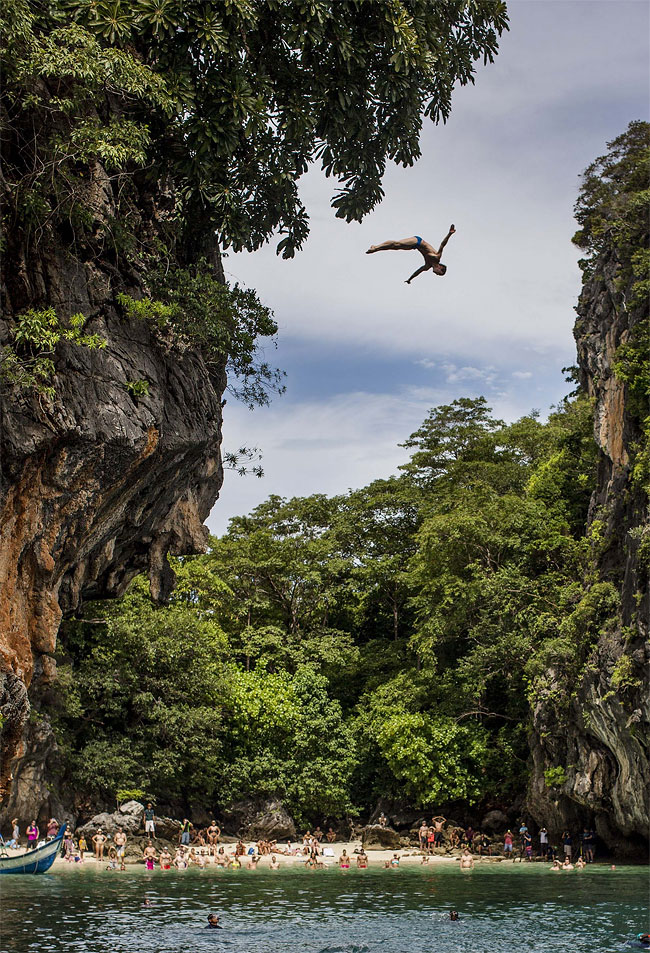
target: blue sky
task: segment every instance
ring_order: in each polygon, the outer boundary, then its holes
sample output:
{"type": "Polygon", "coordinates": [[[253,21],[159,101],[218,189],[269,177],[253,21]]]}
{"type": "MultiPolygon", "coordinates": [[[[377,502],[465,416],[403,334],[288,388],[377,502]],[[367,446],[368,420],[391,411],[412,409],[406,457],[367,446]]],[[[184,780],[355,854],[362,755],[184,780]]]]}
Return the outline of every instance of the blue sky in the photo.
{"type": "Polygon", "coordinates": [[[536,407],[543,414],[568,391],[560,368],[575,362],[572,328],[580,282],[572,212],[581,172],[632,119],[648,119],[650,4],[644,0],[513,0],[509,4],[511,26],[494,64],[478,70],[476,85],[455,91],[452,115],[446,126],[424,126],[421,160],[412,169],[389,168],[384,181],[385,201],[359,225],[338,221],[329,206],[333,185],[314,168],[302,180],[301,193],[311,217],[311,234],[303,251],[287,263],[276,256],[273,243],[253,254],[229,255],[224,262],[228,279],[256,289],[262,301],[273,309],[280,328],[276,347],[267,348],[267,358],[287,372],[287,393],[267,407],[250,412],[231,397],[225,409],[224,448],[255,444],[263,450],[264,479],[228,474],[207,524],[215,534],[224,531],[231,516],[247,512],[272,493],[286,496],[341,492],[395,472],[406,452],[397,445],[418,427],[431,407],[461,396],[485,395],[498,415],[510,421],[536,407]],[[410,251],[364,255],[368,245],[417,233],[437,245],[453,221],[457,229],[444,254],[449,273],[442,279],[424,273],[408,287],[403,281],[420,265],[420,256],[410,251]]]}

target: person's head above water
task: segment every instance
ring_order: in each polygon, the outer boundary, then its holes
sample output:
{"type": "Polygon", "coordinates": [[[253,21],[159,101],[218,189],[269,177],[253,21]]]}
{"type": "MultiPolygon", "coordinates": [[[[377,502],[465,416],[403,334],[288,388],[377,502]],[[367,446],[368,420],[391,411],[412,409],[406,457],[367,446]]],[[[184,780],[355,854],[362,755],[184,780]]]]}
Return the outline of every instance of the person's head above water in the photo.
{"type": "Polygon", "coordinates": [[[219,926],[219,917],[212,913],[207,918],[209,927],[216,928],[219,926]]]}
{"type": "Polygon", "coordinates": [[[451,910],[450,912],[449,919],[454,921],[459,920],[459,915],[457,911],[455,910],[451,910]]]}

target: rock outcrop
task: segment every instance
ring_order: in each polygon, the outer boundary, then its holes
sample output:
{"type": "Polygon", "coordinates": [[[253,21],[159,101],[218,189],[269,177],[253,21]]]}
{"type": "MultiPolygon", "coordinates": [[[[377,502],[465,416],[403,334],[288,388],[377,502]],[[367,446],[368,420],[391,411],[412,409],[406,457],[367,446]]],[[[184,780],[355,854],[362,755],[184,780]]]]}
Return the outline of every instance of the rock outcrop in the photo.
{"type": "Polygon", "coordinates": [[[597,486],[590,505],[589,526],[598,523],[598,534],[602,542],[596,564],[600,580],[611,582],[621,596],[616,625],[602,632],[572,692],[567,711],[558,719],[554,686],[560,685],[561,673],[549,673],[549,688],[535,703],[531,744],[533,769],[528,805],[533,817],[551,830],[594,823],[602,841],[619,855],[642,859],[648,852],[648,791],[650,787],[649,737],[650,705],[646,680],[650,655],[647,638],[650,611],[647,570],[642,564],[642,544],[648,545],[647,498],[630,471],[633,448],[643,440],[638,419],[631,411],[627,384],[614,374],[615,355],[639,322],[648,320],[644,307],[628,308],[629,288],[621,287],[621,266],[612,250],[598,259],[591,278],[585,282],[578,306],[575,333],[582,386],[594,401],[594,433],[600,452],[597,486]],[[550,778],[544,774],[552,765],[561,770],[550,778]]]}
{"type": "Polygon", "coordinates": [[[399,833],[394,829],[377,824],[370,824],[362,829],[362,841],[363,847],[367,850],[373,850],[392,849],[397,850],[402,846],[402,841],[399,833]]]}
{"type": "Polygon", "coordinates": [[[251,798],[232,803],[223,812],[223,824],[226,829],[248,839],[274,839],[278,840],[295,839],[296,835],[295,823],[282,803],[274,799],[267,799],[251,798]]]}
{"type": "MultiPolygon", "coordinates": [[[[29,309],[53,308],[62,323],[77,312],[87,317],[84,331],[100,335],[107,346],[94,350],[62,340],[55,347],[54,399],[0,380],[0,702],[3,719],[0,794],[2,800],[13,760],[20,752],[29,709],[27,691],[36,671],[43,687],[55,679],[54,651],[60,619],[77,611],[85,600],[119,597],[136,573],[148,572],[153,597],[164,601],[175,581],[166,556],[203,551],[208,534],[203,525],[222,484],[221,437],[221,401],[226,382],[224,366],[206,362],[198,349],[179,343],[145,321],[123,315],[115,300],[120,291],[140,299],[147,291],[143,265],[123,260],[105,247],[106,225],[115,218],[118,186],[96,163],[88,179],[87,209],[93,211],[94,225],[87,225],[84,242],[76,244],[59,231],[46,235],[36,249],[19,228],[11,234],[5,254],[3,278],[3,317],[0,321],[0,349],[11,345],[14,318],[29,309]]],[[[164,223],[164,209],[174,197],[139,192],[131,207],[141,241],[152,244],[164,223]]],[[[215,250],[212,263],[218,276],[221,268],[215,250]]]]}

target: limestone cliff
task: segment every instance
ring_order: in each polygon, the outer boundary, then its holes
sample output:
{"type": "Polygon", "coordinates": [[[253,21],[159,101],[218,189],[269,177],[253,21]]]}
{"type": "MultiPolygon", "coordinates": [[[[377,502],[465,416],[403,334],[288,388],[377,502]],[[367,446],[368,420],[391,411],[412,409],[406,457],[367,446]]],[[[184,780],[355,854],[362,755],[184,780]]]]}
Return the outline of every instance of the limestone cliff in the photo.
{"type": "Polygon", "coordinates": [[[597,572],[600,579],[611,582],[619,593],[620,603],[615,624],[599,634],[576,684],[564,687],[560,671],[549,682],[550,688],[538,699],[534,709],[531,743],[534,764],[528,804],[535,819],[555,829],[594,822],[602,841],[619,854],[638,858],[647,856],[650,765],[648,748],[650,708],[646,679],[650,654],[647,638],[649,610],[647,566],[642,559],[648,536],[647,497],[631,473],[631,458],[643,441],[638,416],[632,412],[628,384],[614,374],[615,354],[638,324],[647,320],[645,307],[638,302],[629,308],[631,278],[626,277],[616,253],[611,247],[597,259],[579,299],[575,329],[581,385],[594,400],[594,435],[600,451],[597,487],[591,502],[588,528],[598,530],[597,572]],[[548,786],[543,772],[550,767],[561,768],[554,785],[548,786]],[[562,716],[558,716],[557,692],[571,696],[562,716]]]}
{"type": "MultiPolygon", "coordinates": [[[[165,555],[201,551],[207,535],[203,523],[222,485],[221,438],[221,400],[225,384],[225,366],[206,363],[199,350],[172,340],[146,322],[125,316],[115,303],[118,291],[140,298],[147,288],[136,264],[127,266],[104,248],[105,232],[99,229],[113,215],[115,185],[97,164],[89,178],[87,207],[93,209],[96,229],[87,228],[88,239],[80,244],[69,242],[60,227],[35,246],[18,227],[9,234],[3,273],[3,318],[0,322],[0,346],[10,344],[13,318],[28,308],[53,307],[62,320],[79,311],[88,318],[87,327],[107,341],[104,349],[91,350],[62,340],[55,349],[54,399],[4,383],[0,395],[0,701],[3,718],[1,795],[5,790],[12,759],[19,751],[29,708],[27,690],[36,675],[42,687],[53,681],[55,666],[53,655],[61,616],[75,612],[84,600],[119,596],[136,573],[148,571],[153,598],[164,599],[174,581],[165,555]],[[133,398],[128,383],[147,380],[149,392],[133,398]]],[[[164,203],[142,192],[132,204],[142,237],[156,236],[164,203]]]]}

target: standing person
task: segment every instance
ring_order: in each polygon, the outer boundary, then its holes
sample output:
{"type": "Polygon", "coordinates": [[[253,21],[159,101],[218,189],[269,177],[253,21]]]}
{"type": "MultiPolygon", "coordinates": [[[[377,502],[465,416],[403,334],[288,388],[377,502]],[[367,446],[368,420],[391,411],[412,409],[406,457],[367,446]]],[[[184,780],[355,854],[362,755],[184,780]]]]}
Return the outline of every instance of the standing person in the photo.
{"type": "Polygon", "coordinates": [[[427,844],[429,829],[425,821],[423,821],[418,831],[420,850],[427,850],[427,844]]]}
{"type": "Polygon", "coordinates": [[[39,829],[37,825],[36,820],[33,820],[31,824],[28,826],[26,831],[28,840],[28,849],[34,848],[37,846],[39,835],[39,829]]]}
{"type": "Polygon", "coordinates": [[[215,820],[213,818],[211,825],[208,827],[207,832],[208,842],[211,847],[219,845],[218,844],[221,831],[215,820]]]}
{"type": "Polygon", "coordinates": [[[363,847],[357,857],[357,868],[364,869],[368,867],[369,861],[368,856],[365,851],[363,847]]]}
{"type": "Polygon", "coordinates": [[[546,828],[542,827],[539,832],[540,850],[540,855],[543,859],[547,858],[549,845],[548,840],[548,833],[546,828]]]}
{"type": "Polygon", "coordinates": [[[116,850],[117,856],[121,861],[124,857],[127,840],[127,836],[120,826],[114,837],[114,842],[116,850]]]}
{"type": "Polygon", "coordinates": [[[19,848],[20,834],[19,821],[17,817],[11,820],[12,830],[11,840],[9,846],[13,848],[19,848]]]}
{"type": "Polygon", "coordinates": [[[79,836],[78,843],[78,848],[81,862],[84,862],[84,853],[88,849],[86,840],[83,834],[79,836]]]}
{"type": "Polygon", "coordinates": [[[595,835],[593,831],[585,826],[581,836],[583,857],[586,863],[592,863],[594,859],[594,843],[595,835]]]}
{"type": "Polygon", "coordinates": [[[151,842],[149,842],[143,852],[143,857],[145,864],[145,868],[148,870],[153,870],[157,859],[156,851],[155,848],[151,842]]]}
{"type": "Polygon", "coordinates": [[[179,843],[183,846],[189,846],[190,842],[190,834],[192,825],[188,818],[184,818],[182,824],[180,834],[180,838],[179,843]]]}
{"type": "Polygon", "coordinates": [[[522,821],[519,829],[520,847],[519,853],[520,861],[523,857],[525,852],[525,835],[528,831],[527,825],[522,821]]]}
{"type": "Polygon", "coordinates": [[[465,837],[467,846],[471,852],[473,842],[474,832],[473,827],[472,829],[471,825],[465,830],[465,837]]]}
{"type": "Polygon", "coordinates": [[[446,818],[440,815],[439,815],[432,818],[432,822],[434,834],[434,846],[439,848],[442,844],[443,836],[443,826],[446,822],[446,818]]]}
{"type": "Polygon", "coordinates": [[[513,834],[509,828],[504,835],[504,855],[512,856],[513,846],[513,834]]]}
{"type": "Polygon", "coordinates": [[[532,846],[533,848],[532,838],[531,834],[527,830],[523,836],[522,841],[525,854],[527,861],[532,861],[532,846]]]}
{"type": "Polygon", "coordinates": [[[420,274],[428,270],[439,276],[444,276],[447,270],[446,266],[440,263],[442,253],[451,235],[455,233],[455,226],[451,224],[448,233],[437,249],[418,235],[401,240],[390,240],[377,245],[372,245],[365,254],[371,254],[386,250],[418,250],[424,258],[424,264],[404,282],[410,284],[412,280],[420,274]]]}
{"type": "Polygon", "coordinates": [[[571,834],[567,829],[562,833],[562,837],[563,849],[565,858],[568,858],[569,862],[571,862],[572,852],[572,838],[571,834]]]}
{"type": "Polygon", "coordinates": [[[147,805],[143,814],[143,818],[145,834],[148,834],[150,838],[156,839],[154,816],[154,811],[150,801],[147,805]]]}
{"type": "Polygon", "coordinates": [[[53,840],[57,836],[59,828],[58,821],[54,818],[50,818],[47,826],[47,830],[46,834],[47,840],[53,840]]]}
{"type": "Polygon", "coordinates": [[[346,849],[343,849],[341,856],[339,858],[339,867],[342,869],[350,869],[350,857],[347,853],[346,849]]]}
{"type": "Polygon", "coordinates": [[[104,848],[107,838],[103,833],[101,827],[92,838],[92,842],[94,846],[95,858],[98,861],[103,861],[104,848]]]}

